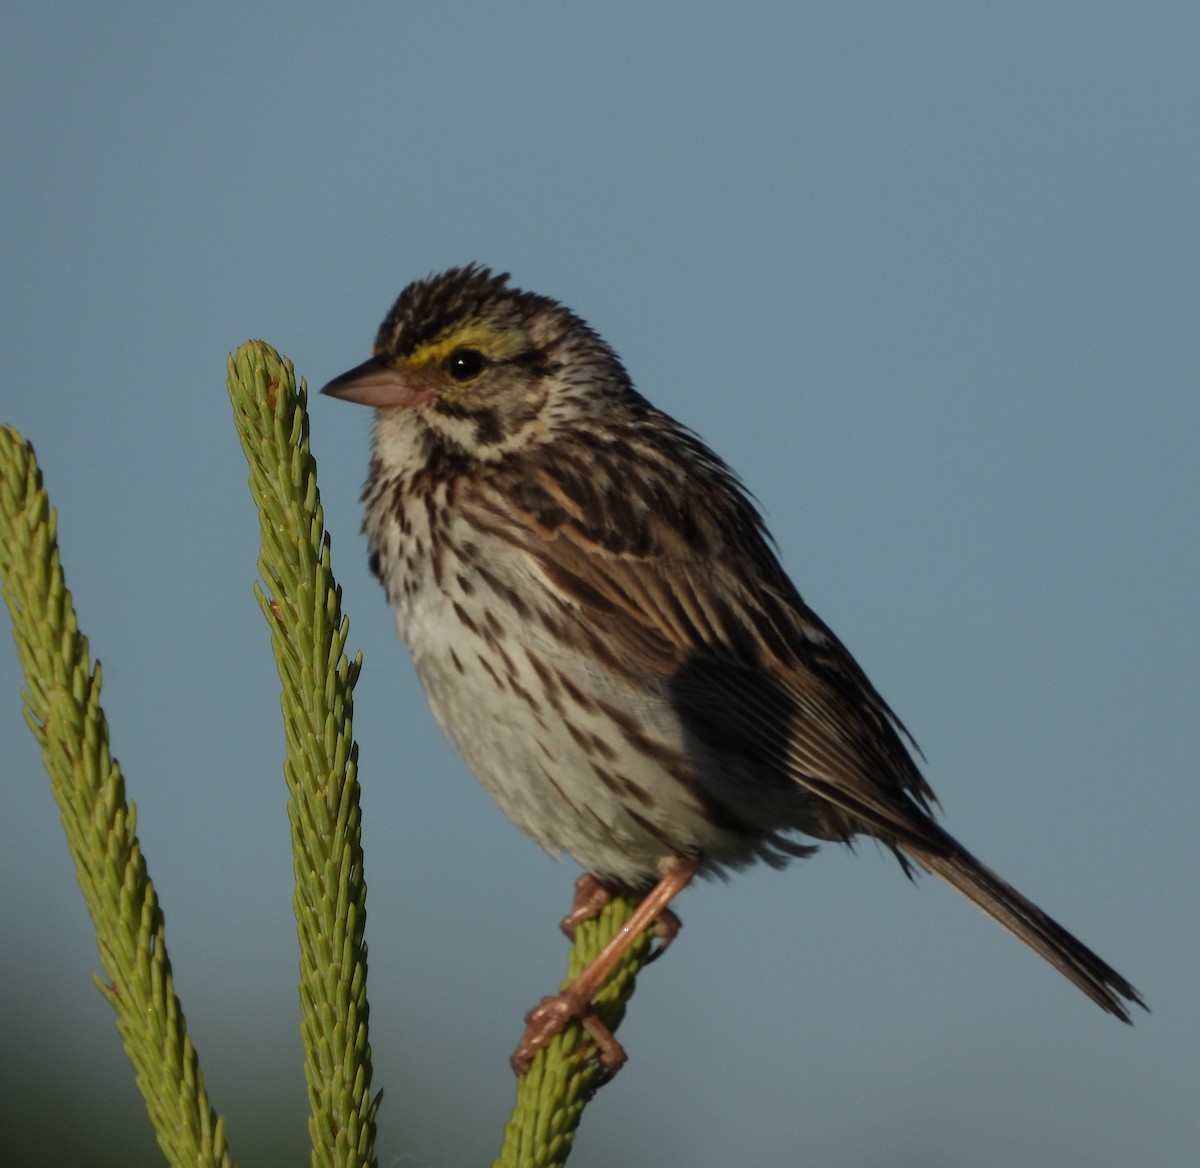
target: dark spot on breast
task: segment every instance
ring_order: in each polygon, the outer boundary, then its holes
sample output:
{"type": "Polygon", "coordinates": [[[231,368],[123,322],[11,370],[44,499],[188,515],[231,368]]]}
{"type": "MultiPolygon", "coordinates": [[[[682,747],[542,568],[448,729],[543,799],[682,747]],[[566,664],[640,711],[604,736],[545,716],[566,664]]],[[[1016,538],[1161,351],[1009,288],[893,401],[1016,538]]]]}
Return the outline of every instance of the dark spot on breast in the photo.
{"type": "Polygon", "coordinates": [[[624,785],[616,775],[593,762],[590,768],[603,785],[613,793],[619,796],[624,794],[624,785]]]}
{"type": "Polygon", "coordinates": [[[589,736],[587,735],[569,720],[564,718],[563,725],[577,745],[586,752],[589,752],[590,746],[589,736]]]}
{"type": "Polygon", "coordinates": [[[480,630],[478,626],[462,606],[458,602],[454,602],[453,606],[455,614],[464,627],[477,637],[480,637],[480,630]]]}
{"type": "Polygon", "coordinates": [[[503,582],[486,568],[478,565],[475,572],[488,588],[502,601],[522,620],[528,619],[529,613],[529,607],[518,591],[503,582]]]}
{"type": "Polygon", "coordinates": [[[525,652],[526,657],[537,676],[542,688],[543,694],[553,710],[560,716],[564,716],[565,710],[559,694],[559,685],[555,674],[538,655],[526,648],[525,652]]]}
{"type": "Polygon", "coordinates": [[[678,852],[678,847],[665,830],[631,808],[626,807],[627,815],[645,831],[660,842],[665,848],[672,852],[678,852]]]}
{"type": "Polygon", "coordinates": [[[481,654],[477,654],[477,661],[484,669],[498,686],[504,688],[504,682],[499,674],[488,660],[481,654]]]}
{"type": "Polygon", "coordinates": [[[618,758],[618,753],[608,742],[598,735],[593,735],[591,744],[594,751],[607,761],[612,762],[618,758]]]}
{"type": "Polygon", "coordinates": [[[566,675],[562,674],[559,679],[563,689],[571,701],[581,710],[589,713],[595,711],[596,706],[592,699],[587,695],[566,675]]]}
{"type": "MultiPolygon", "coordinates": [[[[537,767],[542,776],[569,808],[578,816],[582,817],[583,813],[579,807],[570,799],[562,788],[545,766],[538,762],[537,767]]],[[[553,762],[553,757],[539,740],[538,744],[553,762]]]]}
{"type": "Polygon", "coordinates": [[[634,717],[608,702],[600,701],[596,703],[603,714],[613,721],[628,744],[645,757],[660,763],[677,761],[679,757],[678,752],[664,744],[656,742],[643,733],[634,717]]]}
{"type": "Polygon", "coordinates": [[[528,690],[518,682],[514,674],[508,673],[508,679],[510,688],[515,695],[526,703],[540,723],[540,716],[541,708],[540,704],[528,690]]]}
{"type": "Polygon", "coordinates": [[[518,674],[513,661],[504,650],[498,641],[494,641],[485,633],[485,637],[493,649],[500,657],[507,676],[511,682],[515,684],[515,680],[518,674]]]}

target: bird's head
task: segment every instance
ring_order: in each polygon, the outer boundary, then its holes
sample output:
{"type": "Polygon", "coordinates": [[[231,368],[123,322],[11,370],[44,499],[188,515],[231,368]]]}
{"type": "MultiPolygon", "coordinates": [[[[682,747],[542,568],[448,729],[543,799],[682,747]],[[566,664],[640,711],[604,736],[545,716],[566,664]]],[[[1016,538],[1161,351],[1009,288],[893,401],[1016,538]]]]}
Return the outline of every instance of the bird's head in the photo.
{"type": "Polygon", "coordinates": [[[401,424],[416,421],[468,455],[493,458],[525,444],[550,439],[558,428],[602,409],[630,392],[629,378],[616,355],[582,320],[553,299],[509,288],[506,276],[472,264],[412,283],[401,294],[379,330],[372,358],[327,384],[321,392],[332,397],[372,406],[401,424]]]}

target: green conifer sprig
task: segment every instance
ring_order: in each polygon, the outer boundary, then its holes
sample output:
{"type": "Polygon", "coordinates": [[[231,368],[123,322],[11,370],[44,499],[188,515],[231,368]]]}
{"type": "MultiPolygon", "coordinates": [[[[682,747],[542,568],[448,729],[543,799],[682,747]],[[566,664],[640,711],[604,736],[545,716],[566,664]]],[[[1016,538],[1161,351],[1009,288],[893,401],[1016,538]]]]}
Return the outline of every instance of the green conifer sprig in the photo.
{"type": "Polygon", "coordinates": [[[333,578],[314,461],[309,449],[305,385],[297,386],[292,364],[263,342],[247,342],[229,360],[228,387],[240,438],[250,469],[250,490],[259,513],[262,542],[258,565],[262,580],[254,589],[268,622],[281,683],[286,746],[285,777],[288,789],[296,887],[294,900],[301,950],[300,997],[314,1167],[359,1168],[375,1164],[374,1145],[378,1099],[370,1096],[372,1071],[366,990],[367,954],[364,938],[366,911],[356,746],[352,736],[353,688],[361,668],[361,655],[349,662],[344,652],[349,623],[341,614],[341,592],[333,578]]]}
{"type": "MultiPolygon", "coordinates": [[[[494,1168],[562,1168],[569,1157],[584,1108],[608,1075],[596,1060],[593,1042],[580,1025],[571,1024],[535,1057],[529,1071],[518,1080],[516,1100],[494,1168]]],[[[567,975],[560,988],[566,988],[620,931],[637,906],[635,901],[615,896],[595,919],[578,924],[568,959],[567,975]]],[[[596,1013],[614,1034],[635,988],[636,975],[651,956],[651,930],[646,930],[619,964],[595,1000],[596,1013]]]]}
{"type": "Polygon", "coordinates": [[[66,588],[56,538],[56,513],[50,508],[32,446],[10,427],[0,427],[0,578],[25,679],[24,718],[39,743],[78,878],[95,930],[105,979],[95,979],[111,1007],[160,1147],[175,1168],[232,1168],[222,1120],[212,1111],[174,987],[165,941],[164,920],[136,835],[136,808],[126,801],[123,774],[110,752],[107,721],[100,705],[101,668],[91,663],[87,640],[80,634],[71,596],[66,588]]]}

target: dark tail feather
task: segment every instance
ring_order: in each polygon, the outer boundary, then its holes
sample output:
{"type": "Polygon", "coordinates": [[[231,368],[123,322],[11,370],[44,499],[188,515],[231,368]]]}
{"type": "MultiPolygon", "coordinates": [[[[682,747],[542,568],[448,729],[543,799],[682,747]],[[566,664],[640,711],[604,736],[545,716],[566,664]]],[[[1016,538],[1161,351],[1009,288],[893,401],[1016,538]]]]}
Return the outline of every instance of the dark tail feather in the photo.
{"type": "Polygon", "coordinates": [[[904,849],[920,865],[962,894],[1051,964],[1102,1008],[1127,1023],[1131,1022],[1127,1002],[1148,1009],[1136,990],[1110,966],[1070,933],[979,861],[939,828],[937,833],[944,838],[945,850],[926,850],[905,842],[904,849]]]}

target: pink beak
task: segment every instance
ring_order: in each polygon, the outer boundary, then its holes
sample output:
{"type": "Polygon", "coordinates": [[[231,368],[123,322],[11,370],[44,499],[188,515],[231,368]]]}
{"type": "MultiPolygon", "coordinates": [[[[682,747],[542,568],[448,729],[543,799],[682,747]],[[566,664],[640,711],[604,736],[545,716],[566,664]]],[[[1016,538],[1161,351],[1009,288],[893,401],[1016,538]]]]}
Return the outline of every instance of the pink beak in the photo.
{"type": "Polygon", "coordinates": [[[321,393],[340,400],[381,408],[427,404],[434,396],[433,387],[406,379],[389,357],[377,355],[332,380],[321,389],[321,393]]]}

